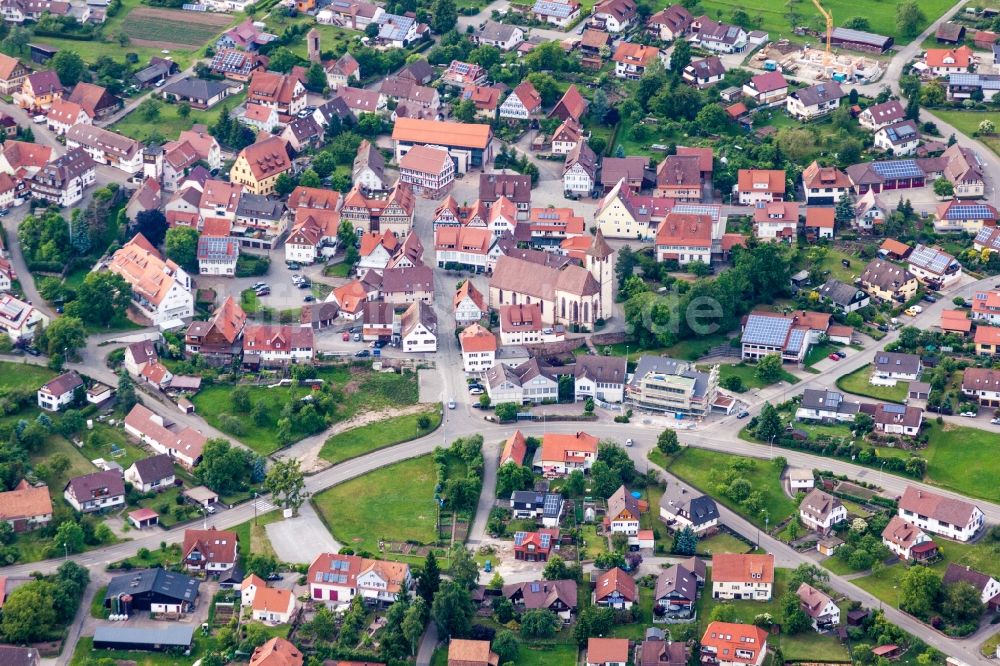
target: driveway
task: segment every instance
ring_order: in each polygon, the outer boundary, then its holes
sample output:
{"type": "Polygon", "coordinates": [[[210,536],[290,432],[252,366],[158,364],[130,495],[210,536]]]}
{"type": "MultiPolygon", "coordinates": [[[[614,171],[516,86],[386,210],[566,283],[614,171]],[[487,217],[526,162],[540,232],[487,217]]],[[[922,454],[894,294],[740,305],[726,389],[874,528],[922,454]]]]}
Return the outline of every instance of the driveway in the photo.
{"type": "Polygon", "coordinates": [[[306,502],[299,509],[299,513],[296,517],[269,524],[264,528],[279,560],[283,562],[310,564],[320,553],[338,552],[341,547],[332,537],[310,503],[306,502]]]}

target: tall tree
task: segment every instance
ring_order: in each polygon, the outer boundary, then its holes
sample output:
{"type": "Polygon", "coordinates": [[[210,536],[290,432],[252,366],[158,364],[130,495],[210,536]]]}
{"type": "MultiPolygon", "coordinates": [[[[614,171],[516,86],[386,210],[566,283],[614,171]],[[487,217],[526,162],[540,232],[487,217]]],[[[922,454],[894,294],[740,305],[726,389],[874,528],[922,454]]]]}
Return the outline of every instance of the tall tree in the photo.
{"type": "Polygon", "coordinates": [[[429,551],[426,557],[423,568],[420,572],[417,581],[417,594],[428,603],[431,603],[441,584],[440,570],[433,551],[429,551]]]}
{"type": "Polygon", "coordinates": [[[434,598],[432,606],[432,615],[438,627],[439,634],[444,638],[466,637],[471,629],[471,623],[475,610],[468,589],[454,581],[444,581],[434,598]]]}
{"type": "Polygon", "coordinates": [[[479,573],[478,565],[473,558],[471,551],[465,548],[464,545],[456,545],[452,551],[451,566],[449,570],[453,581],[470,590],[475,588],[477,584],[479,573]]]}
{"type": "Polygon", "coordinates": [[[280,504],[286,508],[290,508],[297,511],[306,498],[304,491],[305,486],[303,473],[300,468],[300,460],[288,458],[279,460],[273,463],[265,478],[264,486],[280,504]]]}
{"type": "Polygon", "coordinates": [[[431,11],[432,15],[432,27],[435,33],[440,35],[454,29],[457,23],[458,15],[457,8],[454,0],[434,0],[431,11]]]}
{"type": "Polygon", "coordinates": [[[769,441],[780,436],[783,429],[780,417],[775,408],[770,402],[765,402],[758,419],[755,431],[757,438],[765,441],[769,441]]]}
{"type": "Polygon", "coordinates": [[[199,238],[199,233],[192,227],[178,226],[167,230],[165,237],[167,257],[188,270],[197,270],[197,253],[199,238]]]}
{"type": "Polygon", "coordinates": [[[62,85],[68,87],[75,86],[81,79],[86,68],[82,59],[76,52],[66,49],[60,49],[58,53],[52,58],[51,65],[57,74],[62,85]]]}
{"type": "Polygon", "coordinates": [[[141,234],[155,247],[160,246],[164,241],[168,225],[164,213],[157,209],[140,212],[137,214],[135,224],[136,232],[141,234]]]}
{"type": "Polygon", "coordinates": [[[66,315],[77,317],[91,325],[108,327],[117,319],[124,317],[131,302],[131,287],[120,275],[106,271],[88,273],[77,292],[77,298],[66,306],[66,315]]]}
{"type": "Polygon", "coordinates": [[[658,437],[657,444],[657,449],[665,455],[672,455],[676,453],[680,450],[680,446],[677,434],[675,430],[671,428],[665,428],[658,437]]]}
{"type": "Polygon", "coordinates": [[[926,17],[915,0],[907,0],[897,5],[896,12],[896,27],[903,36],[911,38],[919,34],[921,26],[926,21],[926,17]]]}
{"type": "Polygon", "coordinates": [[[57,319],[44,329],[48,356],[53,357],[58,355],[67,360],[75,356],[75,352],[86,345],[86,330],[83,323],[79,318],[71,316],[64,316],[57,319]]]}

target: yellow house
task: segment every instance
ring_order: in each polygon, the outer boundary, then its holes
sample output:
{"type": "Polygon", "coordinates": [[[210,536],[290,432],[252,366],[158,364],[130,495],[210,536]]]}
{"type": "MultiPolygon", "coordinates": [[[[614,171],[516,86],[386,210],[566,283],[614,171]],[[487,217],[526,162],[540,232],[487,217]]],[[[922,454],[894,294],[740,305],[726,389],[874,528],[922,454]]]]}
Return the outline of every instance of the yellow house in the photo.
{"type": "Polygon", "coordinates": [[[601,202],[595,216],[596,226],[606,238],[651,240],[655,236],[656,226],[650,222],[651,212],[648,205],[642,205],[635,201],[636,195],[626,186],[624,177],[611,189],[601,202]]]}
{"type": "Polygon", "coordinates": [[[248,192],[259,195],[269,195],[274,193],[277,180],[281,174],[291,171],[292,165],[284,141],[276,136],[272,136],[244,148],[239,154],[230,171],[230,182],[242,184],[248,192]]]}
{"type": "Polygon", "coordinates": [[[1000,355],[1000,327],[982,326],[977,326],[974,339],[977,354],[989,356],[996,355],[1000,355]]]}
{"type": "Polygon", "coordinates": [[[55,100],[61,99],[64,91],[58,76],[54,71],[47,70],[35,72],[27,76],[24,80],[17,100],[20,107],[27,109],[48,109],[55,100]]]}
{"type": "Polygon", "coordinates": [[[883,301],[894,300],[900,302],[906,302],[916,295],[918,284],[917,278],[907,270],[887,260],[877,259],[870,262],[861,276],[861,286],[870,296],[883,301]]]}

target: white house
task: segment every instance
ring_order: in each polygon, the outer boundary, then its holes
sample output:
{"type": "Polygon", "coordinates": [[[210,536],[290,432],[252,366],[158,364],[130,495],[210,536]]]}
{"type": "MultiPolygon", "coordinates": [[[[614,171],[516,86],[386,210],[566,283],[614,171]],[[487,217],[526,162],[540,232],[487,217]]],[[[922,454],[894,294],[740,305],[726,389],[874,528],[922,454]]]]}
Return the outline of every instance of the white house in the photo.
{"type": "Polygon", "coordinates": [[[200,275],[235,276],[236,268],[240,253],[239,239],[228,236],[212,236],[203,234],[199,238],[197,248],[197,258],[200,275]]]}
{"type": "Polygon", "coordinates": [[[37,403],[40,408],[49,411],[57,411],[73,403],[76,391],[84,386],[83,379],[74,371],[69,371],[51,380],[37,390],[37,403]]]}
{"type": "Polygon", "coordinates": [[[800,602],[800,607],[811,620],[815,631],[824,631],[840,624],[840,610],[830,596],[803,581],[796,592],[800,602]]]}
{"type": "Polygon", "coordinates": [[[497,348],[497,340],[495,335],[477,323],[474,323],[460,333],[459,338],[462,354],[464,372],[469,373],[484,373],[494,366],[497,348]]]}
{"type": "Polygon", "coordinates": [[[458,289],[454,298],[454,305],[456,324],[465,325],[479,321],[483,317],[487,310],[483,296],[475,287],[470,280],[465,280],[458,289]]]}
{"type": "Polygon", "coordinates": [[[143,459],[137,460],[125,470],[124,476],[125,480],[132,484],[138,491],[143,493],[166,489],[174,484],[175,476],[173,459],[167,454],[158,454],[143,459]]]}
{"type": "Polygon", "coordinates": [[[587,355],[578,357],[574,370],[574,376],[575,396],[577,400],[583,400],[587,398],[594,398],[606,403],[621,403],[624,399],[624,385],[626,377],[626,361],[625,357],[609,356],[593,356],[587,355]]]}
{"type": "Polygon", "coordinates": [[[869,379],[871,384],[879,386],[894,386],[900,381],[909,382],[918,380],[922,372],[922,362],[919,356],[915,354],[879,351],[875,356],[872,373],[869,379]]]}
{"type": "Polygon", "coordinates": [[[94,512],[125,505],[125,489],[120,470],[110,470],[97,472],[72,478],[66,485],[64,489],[64,498],[74,510],[83,513],[94,512]]]}
{"type": "Polygon", "coordinates": [[[625,485],[621,485],[607,501],[606,526],[612,534],[625,534],[629,536],[636,536],[640,528],[640,514],[638,500],[628,490],[625,485]]]}
{"type": "Polygon", "coordinates": [[[581,139],[567,156],[563,172],[563,186],[565,192],[581,194],[586,195],[593,191],[596,178],[598,161],[596,155],[585,140],[581,139]]]}
{"type": "Polygon", "coordinates": [[[808,527],[813,530],[825,533],[829,532],[833,526],[847,519],[847,511],[842,502],[828,493],[818,489],[813,489],[802,501],[799,506],[799,515],[802,522],[808,527]]]}
{"type": "Polygon", "coordinates": [[[156,326],[175,319],[191,318],[194,313],[194,301],[191,278],[181,267],[171,260],[164,260],[158,251],[141,234],[137,234],[113,255],[108,269],[122,276],[132,287],[132,305],[156,326]]]}
{"type": "Polygon", "coordinates": [[[1000,581],[993,577],[975,570],[968,566],[964,566],[951,562],[942,578],[942,583],[947,586],[962,582],[970,584],[980,595],[981,602],[985,605],[989,605],[1000,592],[1000,581]]]}
{"type": "Polygon", "coordinates": [[[912,523],[907,521],[898,515],[894,515],[881,533],[882,543],[893,553],[904,560],[911,560],[918,559],[915,555],[914,547],[927,543],[933,543],[930,537],[922,530],[912,523]]]}
{"type": "Polygon", "coordinates": [[[268,325],[248,325],[244,330],[243,344],[244,362],[250,357],[259,357],[260,361],[266,364],[306,363],[312,361],[314,356],[314,333],[312,327],[268,325]]]}
{"type": "Polygon", "coordinates": [[[874,146],[887,152],[891,152],[893,156],[899,157],[911,155],[916,152],[920,139],[919,131],[915,122],[908,119],[879,128],[874,135],[874,146]]]}
{"type": "Polygon", "coordinates": [[[207,438],[195,429],[186,426],[176,432],[169,429],[170,423],[141,404],[136,404],[124,420],[125,431],[140,442],[149,446],[158,453],[166,454],[189,468],[193,468],[200,460],[207,438]]]}
{"type": "Polygon", "coordinates": [[[31,305],[22,301],[10,294],[1,294],[0,299],[0,332],[6,333],[12,343],[16,343],[22,340],[29,340],[34,337],[35,329],[40,325],[44,327],[48,324],[48,318],[38,310],[31,305]]]}
{"type": "Polygon", "coordinates": [[[841,98],[846,95],[837,82],[823,82],[791,92],[786,99],[786,111],[794,118],[805,121],[812,120],[830,114],[839,107],[841,98]]]}
{"type": "Polygon", "coordinates": [[[241,607],[250,608],[252,619],[269,624],[286,624],[290,622],[295,611],[296,605],[296,600],[291,590],[283,589],[268,588],[265,581],[255,574],[251,574],[244,579],[240,586],[241,598],[241,607]]]}
{"type": "Polygon", "coordinates": [[[790,487],[793,492],[798,491],[806,491],[814,488],[815,484],[814,476],[811,470],[800,468],[790,468],[788,474],[788,478],[790,487]]]}
{"type": "Polygon", "coordinates": [[[774,579],[774,556],[770,554],[720,554],[713,556],[712,569],[713,598],[720,599],[768,601],[772,598],[774,579]]]}
{"type": "Polygon", "coordinates": [[[533,115],[539,112],[541,108],[541,97],[530,81],[525,80],[515,87],[499,107],[499,117],[504,119],[521,120],[527,120],[533,115]]]}
{"type": "Polygon", "coordinates": [[[437,352],[437,334],[438,324],[436,315],[432,307],[423,301],[412,302],[403,314],[401,320],[401,331],[402,351],[407,352],[437,352]]]}
{"type": "Polygon", "coordinates": [[[980,509],[971,503],[937,494],[929,491],[908,486],[898,504],[898,515],[925,531],[964,542],[971,540],[984,524],[984,514],[980,509]]]}
{"type": "Polygon", "coordinates": [[[355,555],[345,555],[330,553],[321,553],[310,565],[307,576],[310,598],[338,605],[345,604],[358,595],[371,602],[386,605],[390,604],[402,595],[408,594],[412,586],[412,579],[409,566],[404,563],[363,558],[355,555]]]}

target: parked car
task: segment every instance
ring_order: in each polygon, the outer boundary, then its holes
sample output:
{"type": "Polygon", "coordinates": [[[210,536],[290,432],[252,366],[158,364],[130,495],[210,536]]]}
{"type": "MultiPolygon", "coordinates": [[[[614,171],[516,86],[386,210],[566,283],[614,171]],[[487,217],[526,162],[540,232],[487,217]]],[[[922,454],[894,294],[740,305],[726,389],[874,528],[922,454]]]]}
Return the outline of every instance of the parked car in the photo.
{"type": "Polygon", "coordinates": [[[40,352],[37,348],[33,346],[30,346],[25,349],[26,353],[32,356],[36,357],[40,356],[40,352]]]}
{"type": "Polygon", "coordinates": [[[454,399],[454,398],[449,401],[448,401],[447,405],[448,409],[452,410],[456,409],[456,403],[454,399]]]}
{"type": "Polygon", "coordinates": [[[371,352],[370,351],[366,349],[362,349],[355,354],[356,357],[361,358],[365,358],[370,356],[371,352]]]}
{"type": "Polygon", "coordinates": [[[473,388],[469,390],[470,395],[476,396],[481,395],[484,393],[483,389],[479,388],[473,388]]]}
{"type": "Polygon", "coordinates": [[[344,331],[342,335],[342,341],[350,341],[350,334],[348,331],[344,331]]]}
{"type": "Polygon", "coordinates": [[[46,123],[47,119],[48,118],[44,115],[37,115],[32,118],[32,122],[36,124],[42,124],[46,123]]]}
{"type": "Polygon", "coordinates": [[[307,289],[311,288],[312,284],[310,281],[306,280],[300,280],[297,286],[298,286],[299,289],[307,289]]]}
{"type": "Polygon", "coordinates": [[[925,294],[922,298],[923,301],[930,303],[936,303],[938,299],[934,296],[930,294],[925,294]]]}
{"type": "Polygon", "coordinates": [[[841,359],[846,358],[847,354],[843,351],[838,351],[834,353],[841,359]]]}
{"type": "Polygon", "coordinates": [[[304,298],[304,302],[311,302],[315,301],[315,297],[311,294],[307,294],[304,298]]]}
{"type": "Polygon", "coordinates": [[[631,438],[629,438],[625,440],[625,446],[628,447],[632,447],[634,444],[634,440],[631,438]]]}
{"type": "Polygon", "coordinates": [[[1000,425],[1000,418],[993,418],[995,419],[991,419],[990,423],[994,425],[1000,425]]]}
{"type": "Polygon", "coordinates": [[[265,287],[255,291],[256,295],[259,297],[270,295],[270,289],[269,287],[265,287]]]}
{"type": "Polygon", "coordinates": [[[836,353],[832,353],[828,355],[829,360],[838,361],[842,358],[836,353]]]}
{"type": "Polygon", "coordinates": [[[918,315],[923,312],[922,306],[917,305],[913,305],[905,310],[905,314],[909,316],[914,317],[918,315]]]}
{"type": "Polygon", "coordinates": [[[289,270],[296,271],[300,269],[301,265],[296,262],[292,261],[287,263],[287,266],[289,270]]]}
{"type": "Polygon", "coordinates": [[[354,332],[353,337],[353,341],[356,342],[360,342],[362,337],[360,333],[358,332],[354,332]]]}
{"type": "Polygon", "coordinates": [[[381,349],[387,345],[388,341],[381,339],[374,341],[374,347],[377,349],[381,349]]]}
{"type": "Polygon", "coordinates": [[[282,575],[276,572],[273,572],[267,576],[266,580],[269,581],[278,581],[283,579],[282,575]]]}
{"type": "Polygon", "coordinates": [[[966,417],[973,418],[977,416],[976,412],[969,411],[965,411],[960,414],[962,417],[966,417]]]}
{"type": "Polygon", "coordinates": [[[265,282],[258,282],[251,286],[255,290],[267,287],[270,286],[265,282]]]}
{"type": "Polygon", "coordinates": [[[740,410],[737,415],[738,420],[739,419],[743,419],[749,416],[749,412],[748,411],[744,409],[745,410],[740,410]]]}

